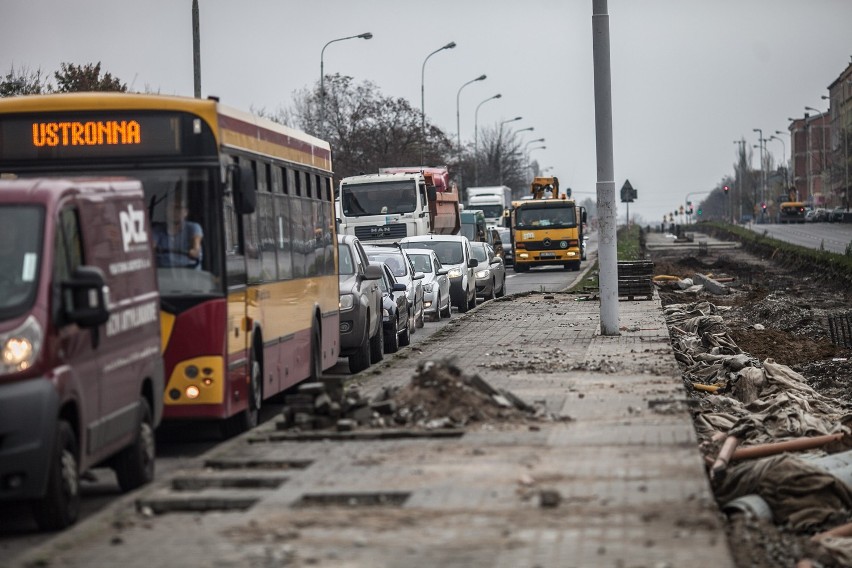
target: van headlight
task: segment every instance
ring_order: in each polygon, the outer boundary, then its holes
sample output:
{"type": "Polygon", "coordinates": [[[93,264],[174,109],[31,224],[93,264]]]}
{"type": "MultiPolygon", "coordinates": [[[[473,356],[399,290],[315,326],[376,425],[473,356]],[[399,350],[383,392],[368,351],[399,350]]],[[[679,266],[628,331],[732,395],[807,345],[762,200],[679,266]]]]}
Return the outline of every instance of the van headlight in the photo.
{"type": "Polygon", "coordinates": [[[462,269],[458,267],[455,267],[448,270],[448,277],[451,278],[457,278],[462,276],[462,269]]]}
{"type": "Polygon", "coordinates": [[[26,370],[33,365],[39,354],[42,345],[43,333],[41,327],[33,316],[29,316],[20,327],[0,336],[0,345],[2,349],[2,363],[4,372],[18,372],[26,370]]]}
{"type": "Polygon", "coordinates": [[[353,294],[341,294],[339,297],[339,310],[342,311],[350,310],[354,307],[355,299],[353,294]]]}
{"type": "Polygon", "coordinates": [[[424,290],[425,293],[430,294],[433,292],[434,283],[429,282],[431,283],[428,283],[423,286],[424,290]]]}

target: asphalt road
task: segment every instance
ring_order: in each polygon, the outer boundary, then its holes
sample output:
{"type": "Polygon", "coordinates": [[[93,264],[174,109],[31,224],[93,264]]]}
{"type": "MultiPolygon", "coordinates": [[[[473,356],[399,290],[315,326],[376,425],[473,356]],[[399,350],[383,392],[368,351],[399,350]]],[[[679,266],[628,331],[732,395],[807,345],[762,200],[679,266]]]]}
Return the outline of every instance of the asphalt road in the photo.
{"type": "Polygon", "coordinates": [[[843,255],[852,241],[852,223],[800,223],[798,224],[752,224],[743,226],[755,232],[763,234],[779,240],[800,246],[817,250],[821,249],[843,255]]]}

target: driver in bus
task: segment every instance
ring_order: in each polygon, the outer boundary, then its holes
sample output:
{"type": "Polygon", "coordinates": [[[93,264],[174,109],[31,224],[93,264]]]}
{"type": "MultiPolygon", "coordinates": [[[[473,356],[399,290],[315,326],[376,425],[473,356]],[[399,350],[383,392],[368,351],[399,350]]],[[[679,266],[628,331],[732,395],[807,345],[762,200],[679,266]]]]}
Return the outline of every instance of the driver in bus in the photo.
{"type": "Polygon", "coordinates": [[[166,222],[153,224],[154,243],[158,267],[179,267],[200,268],[202,257],[202,245],[203,232],[201,226],[197,223],[187,220],[188,209],[185,203],[180,199],[174,199],[167,210],[166,222]]]}

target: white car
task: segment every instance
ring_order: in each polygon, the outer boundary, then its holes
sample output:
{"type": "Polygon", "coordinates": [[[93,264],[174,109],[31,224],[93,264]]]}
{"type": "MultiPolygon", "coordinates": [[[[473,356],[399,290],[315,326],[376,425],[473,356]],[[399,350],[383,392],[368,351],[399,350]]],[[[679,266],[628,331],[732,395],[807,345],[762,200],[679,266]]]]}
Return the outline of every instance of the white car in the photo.
{"type": "Polygon", "coordinates": [[[424,294],[424,312],[431,320],[438,321],[443,317],[451,318],[451,309],[450,286],[448,274],[449,270],[441,265],[436,253],[430,249],[421,249],[411,248],[406,250],[416,272],[421,272],[425,275],[422,282],[424,294]]]}
{"type": "Polygon", "coordinates": [[[471,256],[470,241],[463,235],[449,235],[433,234],[427,235],[406,237],[399,242],[404,249],[415,248],[427,248],[435,251],[443,267],[449,270],[448,275],[450,282],[450,294],[452,303],[459,311],[463,313],[476,306],[476,291],[474,271],[479,262],[471,256]]]}

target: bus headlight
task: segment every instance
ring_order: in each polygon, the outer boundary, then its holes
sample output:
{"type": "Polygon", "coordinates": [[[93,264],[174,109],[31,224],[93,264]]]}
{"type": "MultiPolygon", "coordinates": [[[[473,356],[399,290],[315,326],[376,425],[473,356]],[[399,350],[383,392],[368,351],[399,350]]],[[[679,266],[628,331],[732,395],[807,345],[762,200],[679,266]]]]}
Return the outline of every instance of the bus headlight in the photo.
{"type": "Polygon", "coordinates": [[[350,294],[343,294],[339,296],[339,310],[344,311],[351,310],[354,306],[355,299],[354,295],[350,294]]]}
{"type": "Polygon", "coordinates": [[[39,355],[42,344],[43,332],[37,321],[33,316],[29,316],[18,328],[0,336],[0,347],[2,347],[2,364],[5,372],[19,372],[31,367],[39,355]]]}

